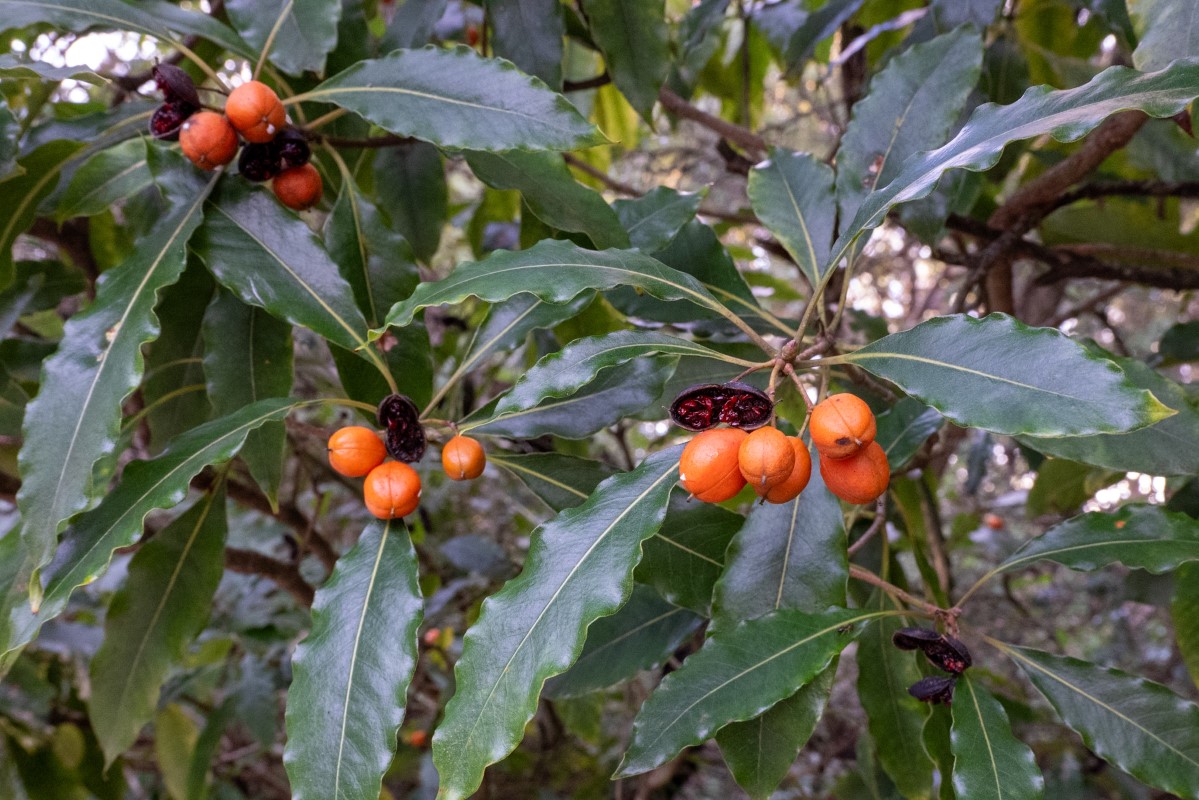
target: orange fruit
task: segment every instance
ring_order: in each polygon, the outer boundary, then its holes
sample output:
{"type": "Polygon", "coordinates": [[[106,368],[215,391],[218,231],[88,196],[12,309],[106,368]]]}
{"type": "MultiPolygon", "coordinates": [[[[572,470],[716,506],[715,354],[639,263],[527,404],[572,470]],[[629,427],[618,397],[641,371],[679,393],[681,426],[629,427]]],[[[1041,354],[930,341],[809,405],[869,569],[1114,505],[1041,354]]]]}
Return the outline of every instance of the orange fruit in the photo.
{"type": "Polygon", "coordinates": [[[360,426],[349,426],[340,429],[330,436],[327,443],[327,448],[330,465],[336,472],[349,477],[362,477],[383,462],[386,456],[384,444],[376,433],[368,428],[360,426]]]}
{"type": "Polygon", "coordinates": [[[738,461],[740,472],[759,495],[786,479],[791,473],[795,460],[794,449],[786,435],[774,427],[762,427],[750,433],[740,445],[738,461]]]}
{"type": "Polygon", "coordinates": [[[799,495],[810,481],[812,465],[811,458],[805,443],[797,437],[788,437],[788,441],[794,452],[794,464],[790,473],[786,478],[763,491],[759,491],[755,485],[755,492],[769,502],[776,504],[787,503],[799,495]]]}
{"type": "Polygon", "coordinates": [[[187,119],[180,128],[179,140],[183,154],[199,168],[210,171],[231,162],[237,153],[238,147],[237,134],[226,118],[218,113],[210,111],[200,111],[187,119]]]}
{"type": "Polygon", "coordinates": [[[413,512],[418,506],[421,490],[421,480],[415,470],[401,462],[386,462],[379,465],[369,472],[364,483],[364,499],[367,509],[374,515],[382,519],[392,519],[401,518],[413,512]]]}
{"type": "Polygon", "coordinates": [[[812,410],[809,425],[812,442],[822,456],[834,459],[847,458],[857,453],[866,445],[874,440],[876,433],[876,424],[874,416],[868,405],[857,396],[847,393],[829,395],[812,410]]]}
{"type": "Polygon", "coordinates": [[[258,143],[270,142],[286,124],[286,112],[277,94],[268,86],[258,81],[250,81],[235,88],[228,96],[225,107],[225,114],[234,128],[249,142],[258,143]]]}
{"type": "Polygon", "coordinates": [[[820,472],[828,489],[839,498],[850,503],[863,504],[872,502],[885,492],[889,483],[890,469],[885,453],[877,442],[870,442],[858,454],[842,459],[820,458],[820,472]]]}
{"type": "Polygon", "coordinates": [[[456,435],[446,443],[443,449],[441,458],[443,467],[447,475],[453,480],[462,480],[475,479],[483,473],[486,462],[486,458],[483,448],[477,440],[464,436],[456,435]]]}
{"type": "Polygon", "coordinates": [[[735,428],[718,428],[704,431],[695,436],[684,448],[680,461],[680,480],[684,488],[699,500],[706,502],[722,502],[735,496],[746,484],[738,463],[739,448],[748,435],[745,431],[735,428]]]}
{"type": "Polygon", "coordinates": [[[316,205],[321,199],[323,186],[319,171],[310,163],[282,171],[274,178],[273,189],[276,196],[285,206],[298,211],[306,210],[316,205]]]}

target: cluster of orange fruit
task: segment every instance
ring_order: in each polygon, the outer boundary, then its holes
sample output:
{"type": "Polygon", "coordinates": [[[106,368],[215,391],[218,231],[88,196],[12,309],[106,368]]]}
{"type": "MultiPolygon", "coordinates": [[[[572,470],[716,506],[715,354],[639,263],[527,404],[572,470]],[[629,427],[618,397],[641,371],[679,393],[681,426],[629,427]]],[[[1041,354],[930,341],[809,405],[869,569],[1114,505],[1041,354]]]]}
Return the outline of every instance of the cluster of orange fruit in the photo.
{"type": "MultiPolygon", "coordinates": [[[[407,463],[386,460],[388,454],[381,436],[369,427],[349,426],[338,430],[328,439],[327,448],[330,466],[339,473],[348,477],[364,477],[364,504],[373,515],[382,519],[403,518],[417,509],[421,493],[420,475],[407,463]]],[[[442,464],[447,476],[454,480],[468,480],[477,478],[483,473],[486,463],[485,453],[477,440],[456,434],[442,449],[442,464]]]]}
{"type": "MultiPolygon", "coordinates": [[[[684,488],[700,501],[722,502],[733,498],[748,482],[758,496],[771,503],[786,503],[798,496],[809,482],[812,467],[811,458],[802,439],[787,436],[774,427],[763,427],[749,433],[737,428],[714,428],[699,433],[685,446],[680,461],[680,479],[684,488]]],[[[809,427],[812,441],[818,452],[821,475],[830,492],[847,502],[860,504],[874,501],[886,490],[891,474],[885,453],[875,441],[876,427],[875,417],[864,401],[849,393],[830,395],[812,410],[809,427]]]]}

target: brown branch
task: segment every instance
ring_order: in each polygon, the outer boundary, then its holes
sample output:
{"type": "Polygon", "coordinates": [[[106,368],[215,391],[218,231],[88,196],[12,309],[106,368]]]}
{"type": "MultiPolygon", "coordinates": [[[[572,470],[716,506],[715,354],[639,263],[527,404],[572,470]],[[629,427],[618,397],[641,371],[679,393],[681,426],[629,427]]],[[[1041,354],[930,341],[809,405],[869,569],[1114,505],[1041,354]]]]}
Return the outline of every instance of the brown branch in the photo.
{"type": "Polygon", "coordinates": [[[902,589],[888,582],[872,572],[855,564],[849,564],[849,577],[876,586],[885,592],[915,608],[919,608],[929,614],[938,617],[943,617],[954,614],[954,609],[943,609],[920,598],[915,597],[902,589]]]}
{"type": "Polygon", "coordinates": [[[633,186],[613,178],[585,161],[570,153],[562,153],[563,160],[570,166],[575,168],[600,182],[609,188],[616,192],[634,197],[639,197],[645,193],[633,186]]]}
{"type": "Polygon", "coordinates": [[[664,108],[679,117],[693,121],[711,130],[730,142],[758,157],[764,156],[769,148],[768,143],[760,136],[745,128],[703,111],[692,105],[669,89],[664,86],[659,93],[659,100],[664,108]]]}
{"type": "Polygon", "coordinates": [[[292,529],[296,534],[298,540],[306,542],[312,552],[331,573],[338,557],[330,544],[317,530],[313,521],[308,518],[294,503],[281,503],[277,512],[273,510],[268,499],[256,488],[231,480],[227,483],[227,490],[230,497],[266,515],[274,517],[292,529]]]}
{"type": "Polygon", "coordinates": [[[563,92],[569,92],[582,91],[601,87],[611,82],[611,77],[606,71],[596,76],[588,79],[576,81],[567,80],[563,81],[563,92]]]}
{"type": "Polygon", "coordinates": [[[1061,194],[1054,203],[1055,209],[1086,199],[1097,199],[1115,196],[1146,197],[1177,197],[1194,198],[1199,197],[1199,181],[1184,181],[1178,182],[1130,180],[1126,181],[1105,181],[1084,185],[1061,194]]]}
{"type": "Polygon", "coordinates": [[[256,575],[269,579],[291,594],[306,607],[311,607],[314,596],[314,590],[301,576],[296,566],[251,550],[230,547],[225,549],[225,567],[232,572],[256,575]]]}

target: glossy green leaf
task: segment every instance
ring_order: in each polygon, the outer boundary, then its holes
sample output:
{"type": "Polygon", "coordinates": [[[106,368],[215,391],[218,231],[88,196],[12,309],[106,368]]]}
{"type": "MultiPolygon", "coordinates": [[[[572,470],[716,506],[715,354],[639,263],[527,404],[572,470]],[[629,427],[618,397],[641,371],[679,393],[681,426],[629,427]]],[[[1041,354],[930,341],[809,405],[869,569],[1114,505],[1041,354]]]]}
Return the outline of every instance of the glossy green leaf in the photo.
{"type": "Polygon", "coordinates": [[[444,15],[448,0],[405,0],[399,3],[380,43],[380,52],[387,52],[400,48],[408,49],[421,47],[427,43],[432,35],[436,24],[444,15]]]}
{"type": "Polygon", "coordinates": [[[928,438],[941,429],[946,422],[939,412],[912,398],[903,398],[891,408],[878,416],[876,440],[887,455],[892,472],[897,472],[918,452],[928,438]]]}
{"type": "Polygon", "coordinates": [[[0,31],[25,27],[39,23],[48,23],[59,29],[74,32],[81,32],[95,28],[110,30],[126,30],[170,41],[172,37],[168,28],[155,16],[120,0],[0,0],[0,31]]]}
{"type": "Polygon", "coordinates": [[[603,54],[608,71],[615,85],[638,113],[648,121],[670,67],[669,29],[666,23],[665,0],[586,0],[582,4],[592,38],[603,54]]]}
{"type": "MultiPolygon", "coordinates": [[[[93,466],[114,449],[119,430],[122,401],[139,384],[143,367],[141,347],[158,336],[158,322],[153,312],[159,290],[177,281],[185,265],[187,241],[201,221],[200,209],[217,178],[203,184],[189,176],[179,181],[194,194],[187,200],[178,202],[139,243],[128,261],[107,273],[91,306],[67,321],[57,353],[45,362],[38,396],[27,406],[20,462],[23,482],[17,499],[23,517],[22,539],[36,572],[53,554],[61,523],[90,505],[106,488],[94,483],[93,466]]],[[[30,587],[35,608],[40,598],[40,586],[33,580],[30,587]]]]}
{"type": "Polygon", "coordinates": [[[1175,575],[1175,591],[1170,611],[1177,645],[1194,683],[1199,687],[1199,564],[1187,564],[1178,569],[1175,575]]]}
{"type": "Polygon", "coordinates": [[[833,238],[837,211],[834,199],[834,173],[830,167],[808,153],[796,153],[776,148],[771,150],[769,159],[752,168],[749,176],[748,193],[754,212],[762,222],[779,240],[812,286],[819,284],[833,238]]]}
{"type": "Polygon", "coordinates": [[[956,800],[951,780],[946,780],[944,776],[952,776],[954,759],[950,741],[952,721],[950,706],[932,705],[922,733],[922,739],[925,751],[933,761],[941,777],[939,791],[933,796],[941,800],[956,800]]]}
{"type": "Polygon", "coordinates": [[[109,764],[133,743],[143,725],[152,719],[161,687],[171,666],[181,660],[187,646],[207,622],[212,599],[223,572],[226,525],[224,491],[209,492],[139,549],[131,561],[125,585],[112,599],[105,620],[105,638],[89,667],[91,691],[88,704],[92,725],[109,764]]]}
{"type": "Polygon", "coordinates": [[[600,462],[553,452],[518,454],[502,451],[489,454],[489,463],[495,464],[507,470],[524,484],[554,511],[560,511],[580,504],[588,498],[599,484],[613,473],[613,469],[600,462]]]}
{"type": "Polygon", "coordinates": [[[14,54],[0,55],[0,78],[39,81],[55,83],[67,80],[73,80],[102,87],[109,80],[86,68],[78,66],[53,66],[44,62],[19,60],[14,54]]]}
{"type": "Polygon", "coordinates": [[[706,189],[691,193],[681,193],[664,186],[658,186],[638,198],[617,200],[611,205],[628,234],[632,246],[646,253],[653,253],[666,248],[683,227],[695,217],[700,205],[707,193],[706,189]]]}
{"type": "Polygon", "coordinates": [[[837,153],[837,198],[841,219],[846,222],[852,219],[866,196],[876,188],[889,184],[909,157],[943,144],[960,118],[968,96],[978,80],[981,69],[983,47],[980,35],[971,28],[959,28],[934,39],[914,45],[893,58],[871,81],[868,94],[856,105],[837,153]]]}
{"type": "Polygon", "coordinates": [[[932,12],[939,29],[945,31],[951,30],[963,25],[973,25],[979,28],[984,28],[993,23],[1003,4],[1003,0],[932,0],[932,12]]]}
{"type": "Polygon", "coordinates": [[[925,197],[933,190],[944,173],[954,168],[978,172],[988,170],[998,162],[1006,145],[1012,142],[1044,135],[1069,143],[1086,135],[1111,114],[1136,107],[1153,117],[1173,116],[1199,94],[1199,62],[1179,61],[1156,73],[1141,73],[1122,66],[1107,68],[1088,83],[1074,89],[1056,91],[1044,86],[1030,88],[1017,102],[1007,106],[988,104],[977,109],[956,137],[939,149],[907,158],[894,180],[868,196],[834,245],[829,265],[838,264],[863,233],[881,224],[889,210],[898,204],[925,197]]]}
{"type": "Polygon", "coordinates": [[[728,723],[752,718],[799,690],[827,668],[840,651],[857,637],[864,623],[879,616],[879,612],[837,609],[815,614],[784,608],[711,635],[700,650],[689,657],[681,668],[668,675],[643,705],[634,722],[632,741],[616,774],[617,778],[645,772],[670,760],[684,748],[699,744],[728,723]]]}
{"type": "Polygon", "coordinates": [[[1074,436],[1130,431],[1150,425],[1174,413],[1146,390],[1137,388],[1114,363],[1094,356],[1053,328],[1032,328],[1004,314],[992,314],[980,320],[964,315],[937,317],[908,330],[878,340],[846,355],[826,359],[821,363],[851,363],[896,384],[908,394],[933,407],[955,423],[1008,435],[1033,434],[1042,437],[1074,436]]]}
{"type": "Polygon", "coordinates": [[[5,102],[0,101],[0,182],[22,173],[24,169],[17,165],[16,160],[18,153],[18,135],[20,128],[16,117],[5,102]]]}
{"type": "Polygon", "coordinates": [[[494,406],[485,407],[459,423],[459,430],[464,433],[472,431],[477,434],[530,438],[550,434],[570,439],[585,438],[644,409],[660,396],[662,388],[675,366],[673,359],[639,359],[604,371],[598,378],[569,397],[548,400],[534,407],[515,409],[496,414],[494,406]]]}
{"type": "Polygon", "coordinates": [[[52,141],[32,151],[16,162],[19,173],[4,180],[3,193],[0,197],[0,288],[6,287],[13,277],[13,246],[17,236],[24,232],[33,222],[39,205],[57,185],[64,164],[83,147],[81,143],[73,141],[52,141]]]}
{"type": "Polygon", "coordinates": [[[1193,57],[1199,50],[1199,6],[1186,0],[1127,0],[1128,12],[1139,40],[1132,56],[1133,63],[1139,70],[1148,71],[1161,69],[1177,59],[1193,57]]]}
{"type": "Polygon", "coordinates": [[[109,492],[95,509],[76,520],[67,533],[45,575],[44,598],[38,614],[33,614],[28,604],[10,591],[5,595],[0,633],[0,673],[11,663],[23,646],[33,639],[42,624],[63,612],[74,589],[93,580],[105,570],[115,548],[131,545],[141,531],[143,518],[153,510],[174,506],[185,498],[190,480],[206,466],[227,460],[235,454],[249,432],[268,422],[282,420],[295,408],[307,402],[280,398],[261,401],[203,425],[179,437],[158,457],[149,461],[136,461],[127,466],[117,487],[109,492]]]}
{"type": "Polygon", "coordinates": [[[680,488],[673,496],[664,522],[657,535],[643,543],[643,556],[635,574],[636,581],[653,586],[661,596],[671,603],[709,616],[714,586],[724,567],[726,547],[745,521],[742,516],[717,505],[702,503],[691,498],[680,488]]]}
{"type": "Polygon", "coordinates": [[[418,259],[427,264],[439,248],[442,230],[448,218],[447,193],[445,170],[440,152],[434,146],[424,142],[413,142],[382,150],[376,155],[373,164],[375,189],[381,206],[387,210],[393,226],[410,244],[418,259]]]}
{"type": "MultiPolygon", "coordinates": [[[[291,326],[276,319],[260,309],[246,305],[228,291],[221,291],[207,308],[203,322],[204,349],[202,367],[208,393],[217,415],[227,415],[262,399],[288,396],[291,391],[293,380],[293,350],[291,326]]],[[[282,420],[265,423],[248,434],[239,454],[272,506],[277,505],[277,497],[283,473],[286,450],[286,428],[282,420]]]]}
{"type": "Polygon", "coordinates": [[[410,298],[392,308],[386,320],[388,326],[404,326],[412,320],[416,312],[425,307],[462,302],[472,296],[488,302],[497,302],[522,293],[532,294],[547,302],[560,303],[570,301],[588,289],[607,289],[624,285],[636,287],[655,297],[665,300],[685,300],[713,310],[723,308],[715,298],[692,277],[635,251],[610,250],[599,252],[585,250],[570,243],[556,240],[544,240],[527,250],[514,252],[498,251],[481,261],[462,263],[445,279],[420,285],[410,298]]]}
{"type": "Polygon", "coordinates": [[[227,25],[217,19],[216,15],[206,13],[194,6],[189,7],[176,4],[167,0],[138,0],[137,4],[140,9],[152,15],[164,26],[178,34],[205,39],[243,58],[252,59],[257,55],[256,49],[252,48],[236,33],[227,25]]]}
{"type": "Polygon", "coordinates": [[[487,7],[492,31],[491,42],[495,55],[510,60],[525,73],[539,78],[555,90],[561,86],[565,28],[560,0],[490,0],[487,7]]]}
{"type": "Polygon", "coordinates": [[[315,595],[312,629],[292,658],[293,678],[288,694],[284,761],[295,798],[378,798],[383,777],[395,753],[397,731],[403,720],[407,690],[417,664],[417,630],[423,618],[423,598],[418,584],[417,557],[402,520],[371,522],[353,549],[341,558],[327,583],[315,595]]]}
{"type": "Polygon", "coordinates": [[[1199,520],[1182,513],[1169,512],[1159,506],[1130,503],[1113,512],[1092,512],[1075,517],[1055,526],[1043,535],[1029,541],[998,566],[998,571],[1008,571],[1041,560],[1050,560],[1077,570],[1090,571],[1117,563],[1159,574],[1173,569],[1186,562],[1199,560],[1199,520]]]}
{"type": "Polygon", "coordinates": [[[806,14],[797,28],[788,39],[784,56],[785,66],[788,72],[797,73],[802,70],[804,63],[812,54],[820,42],[831,36],[862,7],[864,0],[830,0],[822,6],[806,14]]]}
{"type": "Polygon", "coordinates": [[[153,751],[162,773],[162,780],[168,796],[173,800],[187,800],[189,767],[199,736],[198,725],[177,701],[163,707],[156,715],[153,742],[153,751]]]}
{"type": "Polygon", "coordinates": [[[585,233],[598,249],[630,247],[629,238],[616,214],[599,193],[577,182],[559,154],[546,152],[525,152],[515,150],[501,153],[467,151],[466,157],[471,169],[479,179],[495,189],[519,191],[528,207],[540,220],[556,230],[585,233]]]}
{"type": "Polygon", "coordinates": [[[628,597],[642,541],[655,533],[661,524],[671,490],[677,477],[678,446],[654,453],[635,470],[606,479],[583,505],[567,510],[535,531],[522,574],[484,602],[478,621],[464,636],[463,653],[455,668],[457,687],[433,741],[433,756],[440,778],[439,796],[454,800],[469,796],[481,783],[484,769],[515,749],[534,713],[543,681],[566,670],[581,653],[585,629],[596,619],[613,614],[628,597]]]}
{"type": "Polygon", "coordinates": [[[1181,698],[1162,685],[1117,670],[1101,667],[1073,658],[1057,656],[1034,649],[998,644],[1025,672],[1034,685],[1051,703],[1068,726],[1080,734],[1087,747],[1104,759],[1150,786],[1182,796],[1199,796],[1199,707],[1181,698]]]}
{"type": "Polygon", "coordinates": [[[629,599],[621,609],[613,615],[599,620],[588,628],[586,642],[580,655],[570,669],[546,682],[545,693],[549,698],[570,698],[609,688],[632,678],[641,670],[653,669],[668,659],[687,637],[699,628],[702,618],[685,609],[664,600],[652,589],[636,584],[629,599]]]}
{"type": "Polygon", "coordinates": [[[298,75],[306,71],[322,74],[325,70],[326,56],[337,43],[338,24],[342,11],[342,2],[326,0],[229,0],[226,6],[229,15],[240,34],[256,51],[261,51],[270,36],[275,38],[267,59],[289,75],[298,75]]]}
{"type": "Polygon", "coordinates": [[[129,140],[96,154],[82,165],[75,173],[61,198],[55,213],[58,221],[78,216],[90,216],[109,210],[114,204],[150,186],[153,180],[146,154],[147,143],[141,138],[129,140]]]}
{"type": "Polygon", "coordinates": [[[398,51],[377,59],[362,61],[300,96],[300,100],[333,103],[357,113],[393,134],[418,138],[446,147],[467,147],[478,150],[543,149],[573,149],[603,143],[603,138],[564,97],[548,89],[541,81],[522,74],[508,61],[481,58],[470,48],[460,46],[452,50],[433,48],[398,51]]]}
{"type": "Polygon", "coordinates": [[[967,672],[958,679],[954,694],[951,745],[954,756],[953,785],[960,800],[1037,800],[1044,796],[1044,780],[1031,749],[1012,734],[1006,713],[1000,703],[967,672]]]}

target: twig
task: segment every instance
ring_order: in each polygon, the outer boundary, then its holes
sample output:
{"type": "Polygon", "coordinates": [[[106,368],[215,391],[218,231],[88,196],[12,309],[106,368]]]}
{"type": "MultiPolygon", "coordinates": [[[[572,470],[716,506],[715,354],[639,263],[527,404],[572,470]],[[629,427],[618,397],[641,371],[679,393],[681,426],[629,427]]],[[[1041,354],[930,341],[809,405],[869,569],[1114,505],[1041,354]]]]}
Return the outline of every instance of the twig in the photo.
{"type": "Polygon", "coordinates": [[[876,508],[875,517],[871,524],[863,534],[851,545],[847,548],[847,555],[851,557],[861,550],[885,525],[886,515],[886,493],[876,500],[876,508]]]}
{"type": "Polygon", "coordinates": [[[568,93],[598,88],[611,82],[611,77],[606,71],[596,76],[588,79],[576,81],[567,80],[563,81],[563,91],[568,93]]]}
{"type": "Polygon", "coordinates": [[[303,578],[295,566],[251,550],[230,547],[225,549],[225,567],[232,572],[257,575],[269,579],[291,594],[306,607],[311,607],[314,596],[314,590],[303,578]]]}
{"type": "Polygon", "coordinates": [[[623,194],[639,198],[644,192],[631,185],[615,179],[583,160],[569,153],[563,153],[563,159],[569,166],[573,167],[599,181],[614,191],[623,194]]]}
{"type": "Polygon", "coordinates": [[[939,619],[958,616],[961,612],[957,609],[943,609],[920,598],[914,596],[878,576],[872,572],[855,564],[849,564],[849,573],[850,577],[877,587],[894,597],[939,619]]]}
{"type": "Polygon", "coordinates": [[[659,93],[659,100],[665,109],[678,116],[695,122],[711,130],[731,142],[759,157],[764,156],[769,148],[768,143],[760,136],[745,128],[703,111],[692,105],[664,86],[659,93]]]}

